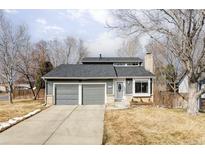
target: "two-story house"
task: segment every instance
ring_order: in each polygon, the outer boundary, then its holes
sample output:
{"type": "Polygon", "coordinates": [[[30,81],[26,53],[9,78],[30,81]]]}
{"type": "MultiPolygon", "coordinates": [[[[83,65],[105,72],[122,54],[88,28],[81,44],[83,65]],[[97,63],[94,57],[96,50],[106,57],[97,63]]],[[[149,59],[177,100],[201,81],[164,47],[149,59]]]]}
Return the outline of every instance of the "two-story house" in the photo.
{"type": "Polygon", "coordinates": [[[119,101],[123,101],[130,102],[133,97],[142,99],[149,98],[152,102],[153,98],[153,58],[151,53],[147,53],[145,56],[145,61],[137,57],[102,57],[101,55],[98,57],[87,57],[82,60],[82,64],[63,64],[57,67],[53,70],[45,75],[43,78],[46,84],[46,101],[48,104],[63,105],[94,105],[118,102],[119,101]]]}

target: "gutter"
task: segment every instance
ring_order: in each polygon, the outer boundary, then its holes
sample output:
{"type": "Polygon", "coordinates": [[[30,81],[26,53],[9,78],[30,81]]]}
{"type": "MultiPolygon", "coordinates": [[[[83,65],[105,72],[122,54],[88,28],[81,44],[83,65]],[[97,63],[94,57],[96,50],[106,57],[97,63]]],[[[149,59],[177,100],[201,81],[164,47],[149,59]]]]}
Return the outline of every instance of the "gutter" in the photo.
{"type": "Polygon", "coordinates": [[[45,80],[50,79],[110,79],[125,78],[155,78],[155,76],[119,76],[121,77],[118,76],[116,77],[41,77],[45,80]]]}
{"type": "Polygon", "coordinates": [[[116,72],[115,66],[113,66],[116,76],[117,77],[118,77],[117,70],[116,72]]]}

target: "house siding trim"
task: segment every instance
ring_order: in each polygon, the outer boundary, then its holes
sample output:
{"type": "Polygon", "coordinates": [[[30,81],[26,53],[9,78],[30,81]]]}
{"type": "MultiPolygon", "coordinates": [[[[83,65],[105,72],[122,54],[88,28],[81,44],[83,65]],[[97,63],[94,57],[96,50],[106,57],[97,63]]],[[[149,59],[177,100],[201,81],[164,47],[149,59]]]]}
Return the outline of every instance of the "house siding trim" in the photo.
{"type": "Polygon", "coordinates": [[[138,79],[143,78],[155,78],[155,76],[119,76],[117,77],[42,77],[44,80],[49,79],[58,79],[56,80],[61,79],[77,79],[75,80],[82,79],[118,79],[133,78],[140,78],[138,79]]]}

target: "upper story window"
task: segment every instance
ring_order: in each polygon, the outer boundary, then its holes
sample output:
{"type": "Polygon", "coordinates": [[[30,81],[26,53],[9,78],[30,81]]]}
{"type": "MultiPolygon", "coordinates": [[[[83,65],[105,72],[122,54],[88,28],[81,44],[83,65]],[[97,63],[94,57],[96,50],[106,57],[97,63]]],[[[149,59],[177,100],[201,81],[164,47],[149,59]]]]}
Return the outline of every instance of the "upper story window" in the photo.
{"type": "Polygon", "coordinates": [[[113,63],[114,66],[142,66],[142,62],[128,62],[126,63],[113,63]]]}

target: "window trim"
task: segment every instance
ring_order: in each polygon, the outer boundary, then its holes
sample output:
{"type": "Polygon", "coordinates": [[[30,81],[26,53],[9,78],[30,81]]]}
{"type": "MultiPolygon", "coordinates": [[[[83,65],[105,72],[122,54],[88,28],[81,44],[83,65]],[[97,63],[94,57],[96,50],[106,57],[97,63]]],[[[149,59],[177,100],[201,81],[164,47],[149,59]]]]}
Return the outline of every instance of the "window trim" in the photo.
{"type": "Polygon", "coordinates": [[[133,79],[133,96],[151,96],[151,90],[150,87],[151,89],[150,83],[151,85],[150,79],[133,79]],[[146,93],[135,93],[135,82],[147,82],[148,84],[148,92],[146,93]]]}

